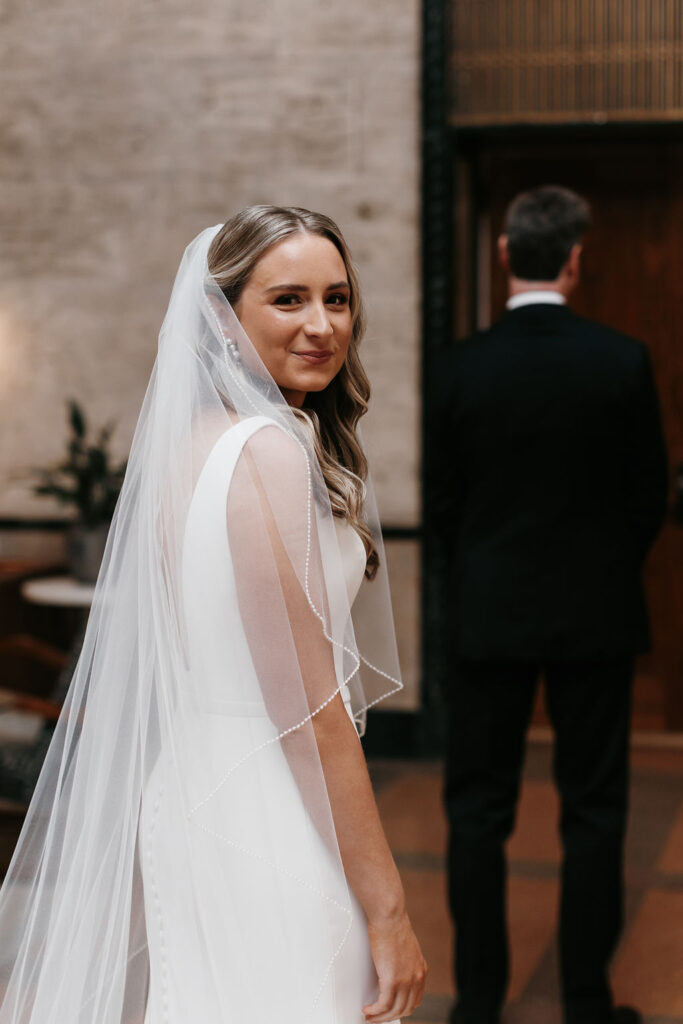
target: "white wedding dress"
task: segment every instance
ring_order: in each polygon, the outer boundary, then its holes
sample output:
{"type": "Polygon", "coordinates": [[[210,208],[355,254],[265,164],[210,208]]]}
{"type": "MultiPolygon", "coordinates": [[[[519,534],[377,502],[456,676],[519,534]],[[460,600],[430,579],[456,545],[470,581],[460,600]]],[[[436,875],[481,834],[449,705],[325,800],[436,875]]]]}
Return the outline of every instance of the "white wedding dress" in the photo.
{"type": "MultiPolygon", "coordinates": [[[[183,601],[187,627],[187,706],[174,712],[183,719],[171,723],[174,756],[160,756],[144,789],[138,839],[150,965],[150,983],[144,1024],[362,1024],[362,1008],[377,997],[377,977],[371,957],[364,912],[340,872],[338,853],[333,856],[315,828],[266,709],[239,614],[226,521],[226,503],[232,476],[245,441],[270,420],[259,416],[242,422],[219,438],[206,461],[196,485],[187,521],[183,554],[183,601]],[[232,680],[226,700],[226,678],[232,680]]],[[[363,578],[366,556],[361,538],[346,522],[337,520],[335,526],[351,604],[363,578]]]]}

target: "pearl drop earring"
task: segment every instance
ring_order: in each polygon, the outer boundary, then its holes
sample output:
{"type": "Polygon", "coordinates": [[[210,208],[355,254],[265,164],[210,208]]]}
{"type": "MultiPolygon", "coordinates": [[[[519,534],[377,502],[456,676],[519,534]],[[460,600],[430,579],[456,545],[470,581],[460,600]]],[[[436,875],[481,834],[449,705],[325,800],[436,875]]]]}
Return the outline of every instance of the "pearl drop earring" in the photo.
{"type": "Polygon", "coordinates": [[[230,338],[226,338],[226,354],[228,351],[233,361],[239,363],[240,361],[240,354],[239,349],[236,342],[230,338]]]}

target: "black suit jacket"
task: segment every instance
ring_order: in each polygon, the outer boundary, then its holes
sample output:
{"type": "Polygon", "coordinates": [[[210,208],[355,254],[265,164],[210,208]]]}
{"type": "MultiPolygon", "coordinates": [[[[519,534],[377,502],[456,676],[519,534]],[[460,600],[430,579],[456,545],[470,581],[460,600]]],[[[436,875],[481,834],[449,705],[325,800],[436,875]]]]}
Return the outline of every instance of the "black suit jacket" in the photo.
{"type": "Polygon", "coordinates": [[[645,345],[578,316],[562,305],[536,304],[510,311],[494,326],[438,354],[430,390],[431,454],[427,493],[433,521],[448,545],[449,588],[457,655],[471,660],[530,659],[615,656],[645,651],[651,642],[641,575],[643,560],[664,519],[667,491],[667,463],[656,390],[645,345]]]}

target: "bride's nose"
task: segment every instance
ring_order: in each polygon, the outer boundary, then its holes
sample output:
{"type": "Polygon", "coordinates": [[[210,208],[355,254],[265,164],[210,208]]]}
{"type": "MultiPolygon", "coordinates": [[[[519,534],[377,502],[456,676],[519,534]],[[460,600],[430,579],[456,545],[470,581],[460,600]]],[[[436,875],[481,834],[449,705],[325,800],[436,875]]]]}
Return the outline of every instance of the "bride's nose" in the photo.
{"type": "Polygon", "coordinates": [[[309,315],[304,326],[304,332],[310,337],[328,338],[332,336],[334,330],[327,309],[323,303],[311,303],[309,310],[309,315]]]}

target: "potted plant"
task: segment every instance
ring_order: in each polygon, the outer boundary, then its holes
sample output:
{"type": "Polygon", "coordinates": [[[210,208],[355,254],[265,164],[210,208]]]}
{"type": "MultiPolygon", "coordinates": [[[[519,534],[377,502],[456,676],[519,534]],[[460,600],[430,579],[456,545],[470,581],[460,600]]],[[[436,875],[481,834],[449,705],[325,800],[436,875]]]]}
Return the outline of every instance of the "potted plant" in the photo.
{"type": "Polygon", "coordinates": [[[75,507],[76,517],[67,539],[67,556],[71,573],[80,581],[92,583],[96,580],[103,554],[109,527],[124,478],[126,461],[113,465],[109,452],[109,442],[113,427],[111,423],[101,428],[94,443],[88,442],[86,419],[78,404],[71,399],[67,404],[71,436],[68,442],[66,457],[57,464],[37,470],[39,481],[34,490],[36,494],[52,496],[63,505],[75,507]]]}

